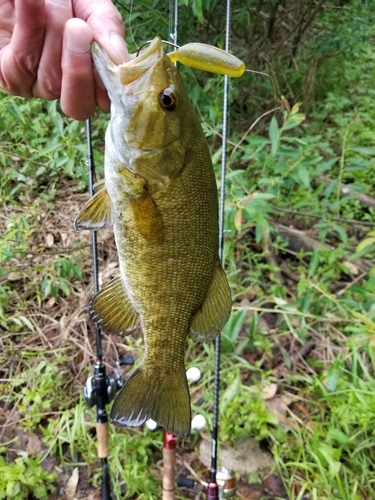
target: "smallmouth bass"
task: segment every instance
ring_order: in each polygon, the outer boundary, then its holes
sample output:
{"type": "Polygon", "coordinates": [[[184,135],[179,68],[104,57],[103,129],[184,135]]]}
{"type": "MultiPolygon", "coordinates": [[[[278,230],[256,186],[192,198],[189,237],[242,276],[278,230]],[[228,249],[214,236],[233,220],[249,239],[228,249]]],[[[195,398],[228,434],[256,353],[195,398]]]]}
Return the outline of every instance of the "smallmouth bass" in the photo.
{"type": "Polygon", "coordinates": [[[189,100],[178,71],[163,51],[161,39],[157,37],[132,61],[116,66],[96,42],[92,47],[93,60],[111,99],[111,115],[105,138],[105,181],[98,182],[95,194],[80,211],[75,222],[75,229],[98,230],[113,226],[119,261],[119,273],[93,297],[88,310],[94,323],[108,334],[130,335],[141,324],[144,340],[144,355],[141,363],[122,388],[111,409],[111,423],[136,426],[151,418],[167,430],[178,436],[188,435],[191,427],[190,397],[186,377],[184,360],[187,335],[200,342],[213,340],[229,318],[231,307],[230,290],[218,256],[218,207],[216,182],[208,147],[198,118],[189,100]]]}

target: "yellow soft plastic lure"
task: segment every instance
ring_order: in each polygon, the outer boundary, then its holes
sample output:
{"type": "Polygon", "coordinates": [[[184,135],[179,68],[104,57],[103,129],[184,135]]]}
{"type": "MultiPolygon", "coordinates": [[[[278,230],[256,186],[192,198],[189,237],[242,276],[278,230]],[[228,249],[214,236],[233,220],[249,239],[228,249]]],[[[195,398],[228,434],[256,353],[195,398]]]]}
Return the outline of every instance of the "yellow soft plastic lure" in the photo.
{"type": "Polygon", "coordinates": [[[201,43],[189,43],[179,48],[175,51],[167,54],[172,62],[176,62],[177,61],[184,65],[198,69],[218,74],[227,75],[233,77],[241,77],[245,71],[245,64],[238,58],[222,49],[201,43]]]}

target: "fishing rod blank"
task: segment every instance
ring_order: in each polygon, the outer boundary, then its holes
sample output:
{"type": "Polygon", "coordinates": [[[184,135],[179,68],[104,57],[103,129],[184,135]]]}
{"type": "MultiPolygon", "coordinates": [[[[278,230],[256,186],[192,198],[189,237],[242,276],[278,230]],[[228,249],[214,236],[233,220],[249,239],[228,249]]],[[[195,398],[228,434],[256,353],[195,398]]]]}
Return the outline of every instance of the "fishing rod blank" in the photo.
{"type": "MultiPolygon", "coordinates": [[[[96,327],[96,360],[94,368],[94,375],[92,379],[93,387],[92,397],[95,402],[97,410],[97,421],[96,426],[98,449],[98,456],[101,460],[102,470],[102,477],[101,500],[110,500],[110,489],[107,458],[109,453],[108,448],[108,418],[106,408],[108,401],[107,379],[105,366],[102,360],[102,338],[100,329],[96,327]]],[[[95,168],[93,156],[91,136],[91,124],[90,119],[86,119],[86,133],[88,156],[87,162],[89,177],[89,186],[90,196],[94,196],[95,168]]],[[[94,293],[96,294],[99,288],[98,269],[97,236],[95,230],[91,232],[93,267],[94,293]]]]}
{"type": "MultiPolygon", "coordinates": [[[[215,338],[215,361],[214,384],[213,424],[211,450],[210,484],[208,485],[207,498],[215,500],[219,499],[217,481],[217,463],[218,437],[219,399],[220,365],[221,333],[215,338]]],[[[228,131],[228,107],[229,79],[228,75],[224,75],[223,121],[221,174],[220,197],[219,224],[219,257],[223,264],[223,254],[224,238],[223,236],[224,222],[225,182],[226,178],[226,151],[228,131]]],[[[225,50],[229,53],[230,27],[230,0],[227,0],[226,17],[226,31],[225,50]]]]}

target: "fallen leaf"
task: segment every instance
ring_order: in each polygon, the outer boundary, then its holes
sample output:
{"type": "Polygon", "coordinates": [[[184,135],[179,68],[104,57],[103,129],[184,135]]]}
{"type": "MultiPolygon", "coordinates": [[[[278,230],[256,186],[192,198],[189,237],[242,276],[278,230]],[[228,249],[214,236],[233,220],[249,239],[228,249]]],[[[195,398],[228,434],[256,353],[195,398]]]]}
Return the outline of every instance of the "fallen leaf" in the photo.
{"type": "Polygon", "coordinates": [[[263,484],[264,488],[268,494],[281,498],[287,498],[287,494],[284,487],[283,483],[280,477],[274,474],[271,474],[263,480],[263,484]]]}
{"type": "Polygon", "coordinates": [[[47,233],[46,239],[46,243],[47,247],[52,247],[54,243],[54,237],[50,232],[48,235],[47,233]]]}
{"type": "Polygon", "coordinates": [[[291,429],[296,430],[297,428],[293,420],[286,416],[288,407],[291,404],[292,400],[291,396],[287,394],[277,396],[267,401],[266,404],[267,410],[275,416],[279,420],[281,424],[283,424],[291,429]]]}
{"type": "Polygon", "coordinates": [[[76,500],[75,498],[75,494],[77,489],[79,478],[79,470],[77,466],[73,471],[71,476],[68,481],[65,489],[66,495],[66,500],[76,500]]]}
{"type": "Polygon", "coordinates": [[[41,452],[43,448],[42,445],[40,438],[34,433],[32,431],[28,431],[27,434],[27,443],[26,450],[28,454],[33,456],[41,452]]]}
{"type": "Polygon", "coordinates": [[[41,466],[45,472],[50,473],[52,473],[54,470],[57,463],[57,458],[54,456],[48,456],[41,462],[41,466]]]}
{"type": "Polygon", "coordinates": [[[276,395],[278,387],[278,384],[274,383],[272,383],[262,387],[261,394],[263,400],[266,401],[272,399],[276,395]]]}

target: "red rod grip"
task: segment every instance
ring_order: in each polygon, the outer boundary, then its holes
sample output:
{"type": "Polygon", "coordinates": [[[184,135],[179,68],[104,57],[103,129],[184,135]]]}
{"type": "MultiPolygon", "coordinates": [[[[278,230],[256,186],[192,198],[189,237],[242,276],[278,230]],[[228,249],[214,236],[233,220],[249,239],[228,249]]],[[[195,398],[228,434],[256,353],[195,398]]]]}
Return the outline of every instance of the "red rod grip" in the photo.
{"type": "Polygon", "coordinates": [[[207,489],[207,499],[216,500],[218,500],[218,485],[215,483],[209,483],[207,489]]]}
{"type": "Polygon", "coordinates": [[[163,441],[163,445],[165,449],[170,449],[168,450],[176,449],[176,444],[177,436],[167,431],[164,431],[163,441]]]}

